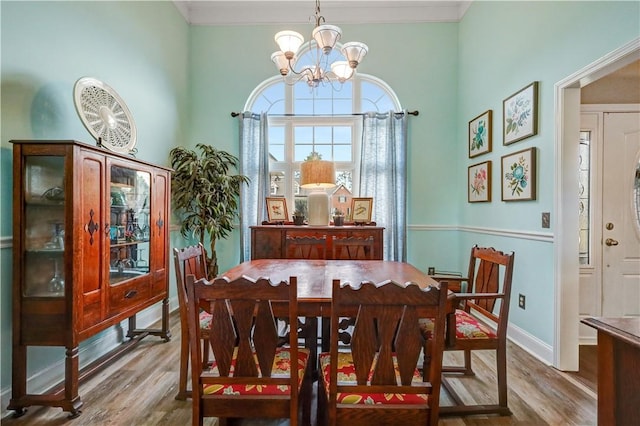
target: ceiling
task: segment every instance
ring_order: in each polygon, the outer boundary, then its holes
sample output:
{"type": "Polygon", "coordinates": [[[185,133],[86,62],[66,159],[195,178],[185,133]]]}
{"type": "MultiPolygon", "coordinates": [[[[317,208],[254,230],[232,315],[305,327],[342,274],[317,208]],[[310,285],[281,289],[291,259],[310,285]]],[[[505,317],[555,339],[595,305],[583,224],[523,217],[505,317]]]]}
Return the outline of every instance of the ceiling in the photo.
{"type": "MultiPolygon", "coordinates": [[[[282,0],[278,1],[264,0],[259,1],[243,0],[228,1],[220,0],[173,0],[176,6],[188,23],[195,25],[244,25],[267,24],[307,24],[315,11],[315,0],[282,0]]],[[[434,22],[459,22],[472,2],[451,0],[439,1],[424,1],[345,0],[341,1],[320,1],[321,15],[326,17],[328,23],[334,24],[365,23],[411,23],[434,22]]]]}
{"type": "Polygon", "coordinates": [[[584,104],[619,104],[640,103],[640,60],[637,60],[583,87],[581,91],[581,102],[584,104]]]}

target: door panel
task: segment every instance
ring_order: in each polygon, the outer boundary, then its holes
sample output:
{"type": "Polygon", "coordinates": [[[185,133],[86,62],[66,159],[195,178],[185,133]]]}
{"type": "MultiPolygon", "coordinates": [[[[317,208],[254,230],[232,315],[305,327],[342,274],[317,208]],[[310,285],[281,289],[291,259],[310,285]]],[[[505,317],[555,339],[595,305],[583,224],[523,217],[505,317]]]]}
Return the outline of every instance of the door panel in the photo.
{"type": "Polygon", "coordinates": [[[640,157],[640,113],[604,113],[603,187],[602,222],[602,316],[615,317],[640,315],[640,233],[634,188],[640,157]]]}

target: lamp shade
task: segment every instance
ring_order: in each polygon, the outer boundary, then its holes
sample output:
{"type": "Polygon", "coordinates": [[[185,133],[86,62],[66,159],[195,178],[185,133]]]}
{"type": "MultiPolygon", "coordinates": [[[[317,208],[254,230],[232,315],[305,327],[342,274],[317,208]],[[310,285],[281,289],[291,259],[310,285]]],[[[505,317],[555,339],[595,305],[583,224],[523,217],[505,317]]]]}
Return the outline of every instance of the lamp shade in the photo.
{"type": "Polygon", "coordinates": [[[349,63],[352,68],[356,68],[359,63],[361,62],[368,52],[368,48],[366,44],[358,42],[349,42],[344,44],[341,50],[342,54],[346,57],[349,63]]]}
{"type": "Polygon", "coordinates": [[[305,189],[320,188],[324,189],[335,187],[335,167],[333,162],[322,160],[309,160],[301,163],[301,173],[300,186],[305,189]]]}
{"type": "Polygon", "coordinates": [[[276,34],[274,38],[280,49],[284,53],[286,58],[289,60],[293,59],[300,46],[304,43],[304,39],[301,34],[296,32],[286,30],[288,31],[281,31],[276,34]]]}
{"type": "Polygon", "coordinates": [[[325,55],[329,54],[339,40],[341,36],[341,30],[339,27],[331,25],[320,25],[315,28],[312,33],[312,36],[325,55]]]}

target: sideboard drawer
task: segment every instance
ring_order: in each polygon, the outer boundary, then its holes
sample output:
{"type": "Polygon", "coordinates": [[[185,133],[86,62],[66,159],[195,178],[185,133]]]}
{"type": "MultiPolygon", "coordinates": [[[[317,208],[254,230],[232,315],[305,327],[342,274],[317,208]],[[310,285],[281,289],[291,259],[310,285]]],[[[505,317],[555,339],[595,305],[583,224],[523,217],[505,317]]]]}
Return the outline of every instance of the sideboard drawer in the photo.
{"type": "Polygon", "coordinates": [[[333,255],[332,245],[333,237],[339,238],[354,237],[366,238],[373,237],[374,241],[373,258],[377,260],[383,260],[383,227],[373,226],[310,226],[280,225],[251,226],[251,259],[269,259],[286,258],[285,247],[286,237],[312,237],[319,238],[326,237],[326,258],[331,259],[333,255]]]}

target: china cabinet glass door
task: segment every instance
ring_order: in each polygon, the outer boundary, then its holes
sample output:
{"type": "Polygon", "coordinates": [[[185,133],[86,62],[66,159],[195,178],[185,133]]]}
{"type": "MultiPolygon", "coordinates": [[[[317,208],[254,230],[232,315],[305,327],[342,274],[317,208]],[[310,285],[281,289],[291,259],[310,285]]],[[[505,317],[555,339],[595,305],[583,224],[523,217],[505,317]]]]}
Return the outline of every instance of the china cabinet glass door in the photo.
{"type": "Polygon", "coordinates": [[[109,234],[110,248],[110,267],[109,280],[112,285],[150,272],[149,258],[150,254],[149,246],[150,238],[150,187],[151,177],[150,173],[114,165],[112,165],[110,171],[110,230],[109,234]]]}
{"type": "Polygon", "coordinates": [[[65,212],[66,204],[64,184],[64,156],[27,156],[25,163],[24,183],[25,193],[24,213],[25,219],[23,270],[25,275],[24,284],[22,288],[24,297],[63,297],[65,288],[65,212]]]}

